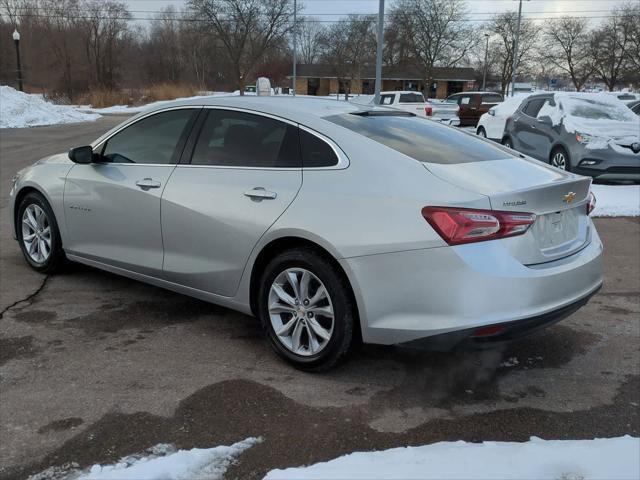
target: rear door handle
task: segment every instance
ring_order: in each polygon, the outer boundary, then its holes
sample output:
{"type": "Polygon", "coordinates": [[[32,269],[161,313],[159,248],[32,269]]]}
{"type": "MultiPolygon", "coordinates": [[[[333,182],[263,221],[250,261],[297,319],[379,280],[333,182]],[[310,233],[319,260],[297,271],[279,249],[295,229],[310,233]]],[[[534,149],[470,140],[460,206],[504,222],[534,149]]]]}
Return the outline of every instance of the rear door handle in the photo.
{"type": "Polygon", "coordinates": [[[135,182],[137,186],[144,190],[147,190],[153,188],[158,188],[161,186],[161,182],[157,181],[155,181],[151,178],[148,178],[148,177],[141,180],[139,180],[135,182]]]}
{"type": "Polygon", "coordinates": [[[251,198],[255,200],[270,199],[274,199],[278,196],[276,192],[269,191],[262,187],[256,187],[244,193],[244,195],[251,198]]]}

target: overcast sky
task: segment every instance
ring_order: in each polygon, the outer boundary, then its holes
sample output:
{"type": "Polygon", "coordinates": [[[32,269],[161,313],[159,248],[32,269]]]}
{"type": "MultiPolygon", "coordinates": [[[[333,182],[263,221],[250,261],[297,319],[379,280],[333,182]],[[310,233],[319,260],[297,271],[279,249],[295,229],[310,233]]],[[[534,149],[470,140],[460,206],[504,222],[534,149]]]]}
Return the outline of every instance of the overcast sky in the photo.
{"type": "MultiPolygon", "coordinates": [[[[532,18],[541,17],[540,22],[545,18],[566,14],[578,16],[599,17],[605,16],[616,6],[626,2],[618,0],[524,0],[523,5],[523,15],[532,18]]],[[[324,21],[334,20],[348,13],[377,13],[378,5],[378,0],[299,0],[304,6],[304,15],[317,16],[324,21]]],[[[469,7],[471,19],[479,21],[485,20],[493,14],[510,10],[517,11],[519,0],[466,0],[469,7]]],[[[125,0],[132,11],[134,17],[146,18],[155,14],[147,12],[156,12],[169,4],[179,8],[185,4],[187,0],[125,0]]],[[[599,22],[602,18],[591,18],[591,22],[599,22]]],[[[386,0],[387,7],[393,4],[393,0],[386,0]]]]}

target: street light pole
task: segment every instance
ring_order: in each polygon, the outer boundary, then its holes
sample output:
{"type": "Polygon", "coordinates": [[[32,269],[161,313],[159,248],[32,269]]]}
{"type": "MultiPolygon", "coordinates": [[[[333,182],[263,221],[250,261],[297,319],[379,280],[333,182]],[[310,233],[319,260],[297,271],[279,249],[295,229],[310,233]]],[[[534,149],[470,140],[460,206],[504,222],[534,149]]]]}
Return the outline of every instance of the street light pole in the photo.
{"type": "Polygon", "coordinates": [[[483,78],[482,87],[482,91],[485,91],[486,85],[487,66],[488,56],[488,51],[489,39],[490,35],[488,34],[483,34],[486,38],[486,45],[485,52],[484,67],[483,78]]]}
{"type": "Polygon", "coordinates": [[[297,67],[296,69],[297,60],[296,56],[297,52],[297,0],[294,0],[294,17],[293,21],[294,25],[293,32],[293,76],[292,74],[293,80],[293,95],[295,98],[296,92],[296,87],[297,67]]]}
{"type": "Polygon", "coordinates": [[[515,87],[515,83],[517,63],[517,59],[518,47],[520,31],[521,20],[522,10],[522,0],[519,0],[519,8],[518,13],[516,34],[514,43],[513,52],[512,74],[511,83],[511,96],[514,96],[515,87]]]}
{"type": "Polygon", "coordinates": [[[384,24],[384,12],[385,8],[384,4],[384,0],[379,0],[378,24],[377,27],[377,41],[376,64],[375,92],[374,99],[374,103],[378,105],[380,98],[380,93],[382,86],[382,63],[384,24]]]}
{"type": "Polygon", "coordinates": [[[17,66],[18,82],[19,90],[23,92],[23,86],[21,66],[20,53],[19,45],[20,39],[20,33],[15,28],[12,36],[15,44],[16,50],[17,66]]]}

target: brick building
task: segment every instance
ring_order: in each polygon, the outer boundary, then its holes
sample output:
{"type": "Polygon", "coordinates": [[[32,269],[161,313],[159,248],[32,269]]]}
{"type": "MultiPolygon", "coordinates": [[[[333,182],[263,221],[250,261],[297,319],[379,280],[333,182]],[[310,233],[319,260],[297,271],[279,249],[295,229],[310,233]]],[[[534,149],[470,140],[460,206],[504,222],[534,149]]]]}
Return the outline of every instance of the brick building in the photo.
{"type": "MultiPolygon", "coordinates": [[[[335,73],[336,69],[330,65],[312,64],[297,65],[296,94],[324,96],[339,93],[344,93],[348,90],[353,94],[373,94],[375,83],[375,66],[363,66],[358,79],[351,82],[347,79],[339,79],[335,73]]],[[[475,71],[471,68],[434,68],[433,77],[429,98],[444,98],[454,93],[475,89],[475,71]]],[[[422,73],[415,67],[383,67],[382,76],[382,91],[408,90],[423,91],[422,73]]]]}

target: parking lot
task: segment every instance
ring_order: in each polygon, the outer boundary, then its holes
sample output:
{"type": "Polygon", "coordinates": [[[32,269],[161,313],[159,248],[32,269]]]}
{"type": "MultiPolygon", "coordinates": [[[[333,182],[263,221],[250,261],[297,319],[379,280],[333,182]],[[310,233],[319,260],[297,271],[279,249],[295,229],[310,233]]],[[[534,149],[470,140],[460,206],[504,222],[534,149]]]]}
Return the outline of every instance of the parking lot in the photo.
{"type": "Polygon", "coordinates": [[[286,365],[272,353],[255,318],[84,266],[70,265],[63,274],[45,278],[29,269],[11,235],[7,196],[10,179],[16,171],[43,156],[86,143],[124,119],[113,115],[91,123],[0,131],[1,210],[0,265],[2,287],[0,302],[0,478],[21,478],[49,467],[76,461],[82,467],[99,462],[109,462],[159,443],[172,443],[181,448],[227,445],[251,436],[263,436],[264,442],[248,450],[227,473],[227,478],[261,478],[268,470],[327,460],[349,452],[453,440],[527,440],[531,436],[558,439],[640,435],[640,220],[636,218],[595,219],[605,247],[605,287],[583,309],[559,324],[500,351],[434,353],[391,347],[364,346],[345,366],[325,374],[305,374],[286,365]]]}

